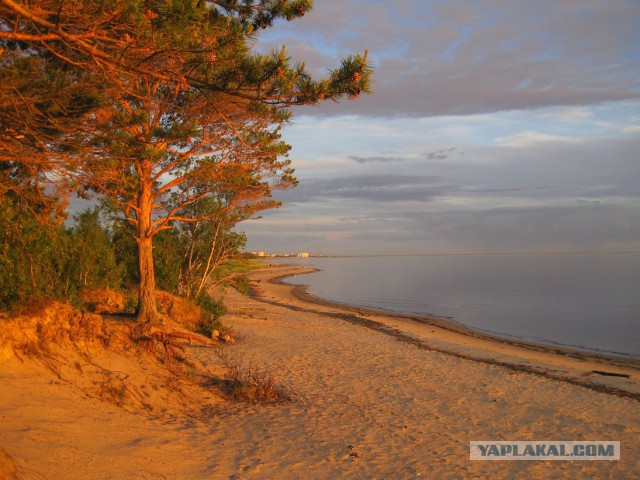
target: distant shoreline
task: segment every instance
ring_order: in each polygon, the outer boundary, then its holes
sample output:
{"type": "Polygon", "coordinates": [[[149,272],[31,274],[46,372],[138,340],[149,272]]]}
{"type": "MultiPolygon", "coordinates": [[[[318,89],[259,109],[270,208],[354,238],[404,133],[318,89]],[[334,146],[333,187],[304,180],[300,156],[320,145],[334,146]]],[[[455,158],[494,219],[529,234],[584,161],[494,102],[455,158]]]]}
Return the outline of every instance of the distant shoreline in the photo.
{"type": "Polygon", "coordinates": [[[272,257],[257,257],[260,259],[267,261],[275,260],[284,261],[303,258],[348,258],[403,257],[447,256],[547,256],[580,255],[635,255],[640,254],[640,251],[593,251],[575,252],[567,251],[565,252],[516,252],[494,253],[490,252],[468,253],[418,253],[412,254],[408,253],[402,254],[345,254],[323,255],[316,255],[312,254],[307,257],[297,257],[294,255],[289,256],[279,255],[272,257]]]}
{"type": "Polygon", "coordinates": [[[309,274],[319,270],[295,263],[279,263],[273,266],[250,273],[253,286],[249,291],[253,298],[297,310],[305,310],[332,316],[363,326],[401,337],[406,341],[421,345],[425,348],[460,357],[487,363],[501,365],[514,370],[525,371],[611,393],[640,399],[640,361],[634,358],[528,341],[484,333],[437,316],[404,314],[347,304],[320,298],[308,292],[305,285],[284,284],[283,279],[302,274],[309,274]],[[267,292],[261,291],[268,285],[267,292]]]}

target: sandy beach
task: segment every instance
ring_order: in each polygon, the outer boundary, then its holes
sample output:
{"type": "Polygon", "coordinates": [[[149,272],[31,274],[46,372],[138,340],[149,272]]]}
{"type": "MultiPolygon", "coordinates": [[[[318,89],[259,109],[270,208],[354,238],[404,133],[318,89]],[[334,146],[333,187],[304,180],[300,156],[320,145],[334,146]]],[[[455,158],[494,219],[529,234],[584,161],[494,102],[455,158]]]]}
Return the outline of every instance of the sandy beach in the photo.
{"type": "MultiPolygon", "coordinates": [[[[418,322],[410,318],[316,301],[298,288],[271,282],[278,277],[303,273],[299,266],[283,266],[251,272],[253,299],[228,290],[224,298],[230,312],[223,321],[234,329],[237,342],[223,347],[238,360],[267,369],[292,395],[293,401],[272,405],[232,403],[207,391],[181,383],[173,386],[174,395],[164,394],[171,377],[151,366],[127,364],[121,357],[105,354],[92,360],[92,368],[123,372],[139,394],[158,407],[151,412],[127,403],[120,406],[89,394],[79,371],[91,366],[66,364],[56,376],[40,362],[22,362],[15,356],[3,355],[0,370],[0,478],[67,479],[344,479],[480,478],[484,479],[611,478],[634,478],[640,470],[640,408],[639,366],[636,362],[492,339],[433,321],[418,322]],[[621,441],[621,461],[534,461],[486,462],[469,460],[469,442],[475,440],[582,440],[621,441]]],[[[187,346],[187,357],[213,372],[220,371],[220,361],[211,346],[187,346]]]]}

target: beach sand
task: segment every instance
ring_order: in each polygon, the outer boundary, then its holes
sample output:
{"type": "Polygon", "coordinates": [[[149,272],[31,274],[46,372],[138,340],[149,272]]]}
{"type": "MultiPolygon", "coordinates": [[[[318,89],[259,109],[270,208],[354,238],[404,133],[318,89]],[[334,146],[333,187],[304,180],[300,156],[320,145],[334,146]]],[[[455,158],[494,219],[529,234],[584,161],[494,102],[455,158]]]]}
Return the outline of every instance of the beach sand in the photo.
{"type": "MultiPolygon", "coordinates": [[[[64,479],[344,479],[480,478],[484,479],[611,478],[635,478],[640,470],[640,403],[637,396],[640,368],[632,361],[602,359],[582,354],[492,340],[401,317],[307,301],[298,289],[268,281],[275,277],[303,272],[298,267],[287,266],[251,272],[254,299],[227,290],[224,300],[230,311],[224,322],[235,330],[237,343],[223,347],[238,359],[267,369],[295,398],[291,402],[273,405],[230,403],[198,391],[183,391],[179,398],[166,398],[162,412],[120,407],[86,395],[38,364],[10,358],[0,364],[0,472],[6,472],[5,478],[64,479]],[[475,440],[592,440],[621,442],[621,461],[469,461],[469,442],[475,440]],[[594,375],[592,370],[628,374],[631,378],[594,375]]],[[[186,354],[200,364],[219,368],[220,361],[210,346],[189,346],[186,354]]],[[[126,365],[110,363],[111,370],[126,369],[126,365]]]]}

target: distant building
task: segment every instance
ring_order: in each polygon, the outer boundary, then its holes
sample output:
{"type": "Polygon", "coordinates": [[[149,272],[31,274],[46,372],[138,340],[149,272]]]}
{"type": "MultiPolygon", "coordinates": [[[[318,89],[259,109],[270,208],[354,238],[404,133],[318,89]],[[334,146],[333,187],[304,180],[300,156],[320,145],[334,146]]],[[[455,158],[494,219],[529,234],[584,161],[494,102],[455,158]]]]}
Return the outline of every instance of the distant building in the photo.
{"type": "Polygon", "coordinates": [[[265,257],[266,255],[267,254],[263,251],[260,251],[256,252],[256,254],[258,257],[265,257]]]}
{"type": "Polygon", "coordinates": [[[297,257],[302,258],[308,258],[310,256],[309,253],[305,252],[302,252],[297,254],[297,257]]]}

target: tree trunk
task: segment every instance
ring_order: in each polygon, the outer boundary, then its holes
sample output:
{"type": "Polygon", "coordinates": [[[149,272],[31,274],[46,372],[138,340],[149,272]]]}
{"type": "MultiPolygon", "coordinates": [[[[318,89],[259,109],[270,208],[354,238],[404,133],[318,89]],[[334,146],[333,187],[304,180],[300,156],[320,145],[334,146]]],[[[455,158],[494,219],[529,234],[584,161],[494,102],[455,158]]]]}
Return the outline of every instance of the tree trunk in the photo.
{"type": "Polygon", "coordinates": [[[216,229],[211,244],[210,250],[206,265],[201,277],[201,281],[200,282],[194,298],[197,299],[201,292],[210,275],[211,264],[215,250],[216,245],[221,226],[221,222],[217,222],[216,229]]]}
{"type": "Polygon", "coordinates": [[[151,182],[146,180],[150,178],[151,162],[143,162],[140,189],[138,200],[137,231],[139,282],[138,304],[136,314],[138,322],[158,322],[158,316],[156,299],[154,265],[153,261],[152,224],[153,199],[151,182]]]}
{"type": "Polygon", "coordinates": [[[139,285],[138,304],[136,313],[138,322],[157,322],[158,316],[156,301],[155,282],[152,248],[152,238],[143,238],[138,240],[138,245],[139,285]]]}

